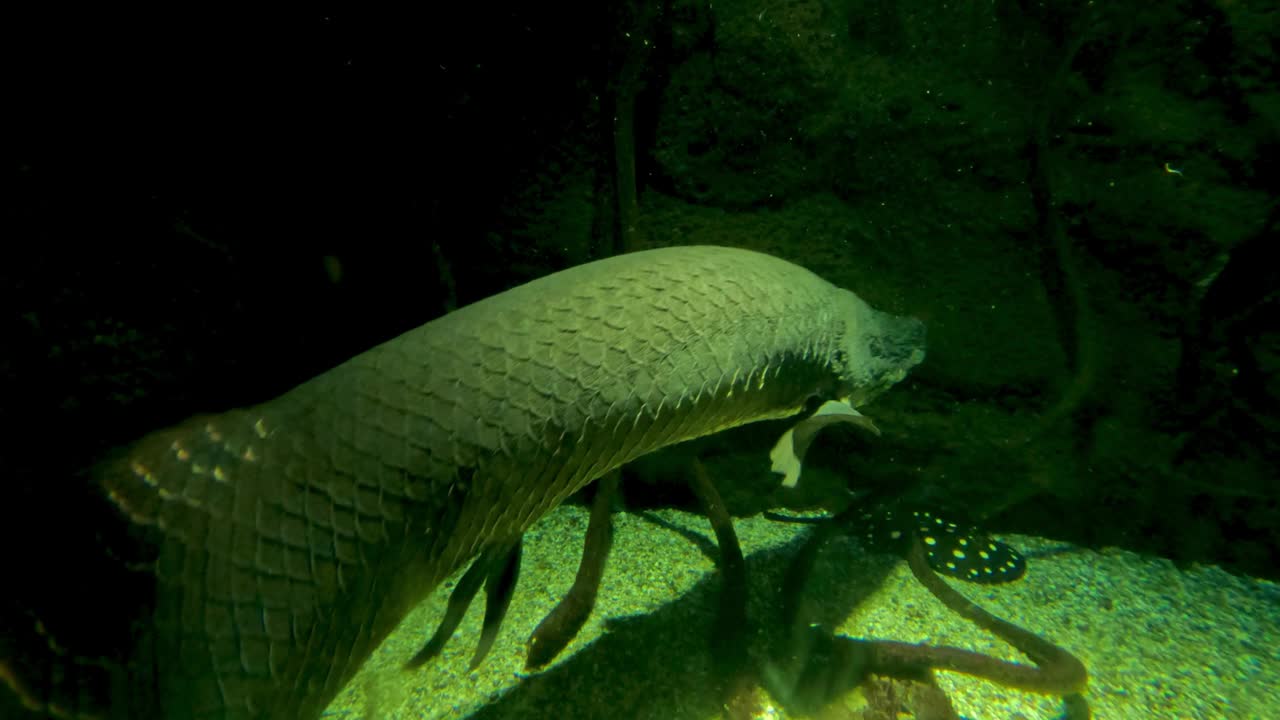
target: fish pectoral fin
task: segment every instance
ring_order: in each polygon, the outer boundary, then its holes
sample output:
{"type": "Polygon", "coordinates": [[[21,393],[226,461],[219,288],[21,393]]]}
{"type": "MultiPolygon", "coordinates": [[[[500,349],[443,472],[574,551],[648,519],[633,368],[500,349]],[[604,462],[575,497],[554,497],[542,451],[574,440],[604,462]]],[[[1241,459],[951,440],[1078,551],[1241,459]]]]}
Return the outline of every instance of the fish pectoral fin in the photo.
{"type": "Polygon", "coordinates": [[[517,538],[512,544],[496,546],[483,550],[458,582],[449,598],[444,617],[428,642],[406,664],[406,669],[416,669],[438,655],[461,623],[472,601],[483,585],[486,593],[486,603],[481,636],[471,662],[471,670],[477,668],[491,648],[507,611],[517,583],[522,552],[522,538],[517,538]]]}
{"type": "Polygon", "coordinates": [[[782,485],[789,488],[796,486],[800,475],[803,458],[817,432],[826,426],[836,423],[850,423],[869,431],[878,436],[880,432],[871,420],[861,414],[844,400],[833,400],[823,403],[814,413],[786,431],[775,445],[770,454],[771,470],[784,476],[782,485]]]}
{"type": "Polygon", "coordinates": [[[522,538],[520,538],[504,553],[495,557],[485,581],[486,603],[481,635],[468,669],[475,670],[487,655],[497,637],[499,631],[508,609],[518,581],[522,552],[522,538]]]}
{"type": "Polygon", "coordinates": [[[483,555],[474,561],[461,578],[450,595],[445,614],[435,632],[425,645],[406,663],[406,669],[417,669],[441,653],[443,648],[463,619],[475,595],[484,584],[491,563],[487,557],[483,555]]]}

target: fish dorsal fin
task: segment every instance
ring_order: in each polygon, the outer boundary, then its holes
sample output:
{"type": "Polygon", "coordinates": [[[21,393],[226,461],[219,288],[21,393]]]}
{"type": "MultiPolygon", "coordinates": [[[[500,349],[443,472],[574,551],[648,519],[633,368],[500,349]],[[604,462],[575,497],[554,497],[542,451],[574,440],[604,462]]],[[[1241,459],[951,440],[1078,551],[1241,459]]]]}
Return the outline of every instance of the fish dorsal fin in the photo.
{"type": "Polygon", "coordinates": [[[871,420],[861,414],[845,400],[831,400],[824,403],[811,415],[798,423],[783,434],[770,453],[772,471],[784,475],[782,486],[794,488],[798,481],[804,456],[817,432],[826,426],[836,423],[852,423],[879,436],[880,432],[871,420]]]}

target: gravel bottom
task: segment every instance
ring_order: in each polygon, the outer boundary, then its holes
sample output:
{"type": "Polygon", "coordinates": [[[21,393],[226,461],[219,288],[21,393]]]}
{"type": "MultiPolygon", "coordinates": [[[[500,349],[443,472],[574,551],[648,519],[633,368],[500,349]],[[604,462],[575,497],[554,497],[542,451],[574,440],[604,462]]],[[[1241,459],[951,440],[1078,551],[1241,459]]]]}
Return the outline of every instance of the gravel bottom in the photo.
{"type": "MultiPolygon", "coordinates": [[[[528,676],[522,671],[525,639],[573,582],[587,520],[586,509],[568,505],[553,512],[527,534],[520,583],[493,651],[477,671],[467,668],[480,628],[483,604],[478,598],[441,656],[415,672],[401,668],[433,632],[443,613],[452,581],[421,604],[371,658],[323,716],[331,720],[481,718],[648,718],[709,720],[720,717],[720,700],[712,687],[708,646],[718,599],[714,539],[704,518],[678,511],[615,514],[615,542],[595,611],[577,638],[551,667],[528,676]]],[[[1097,718],[1108,720],[1148,719],[1209,720],[1280,717],[1280,647],[1267,639],[1280,638],[1280,585],[1236,576],[1210,566],[1181,571],[1169,563],[1116,550],[1097,552],[1068,548],[1035,537],[1001,536],[1030,556],[1028,576],[1010,585],[985,587],[954,581],[953,586],[992,613],[1043,635],[1079,656],[1092,674],[1087,697],[1097,718]]],[[[824,549],[805,593],[818,619],[850,636],[952,645],[1025,662],[1012,648],[949,612],[916,582],[903,561],[887,556],[867,556],[853,541],[836,540],[824,549]]],[[[734,523],[748,561],[751,588],[750,615],[759,626],[776,615],[781,579],[808,528],[751,517],[734,523]]],[[[939,683],[962,715],[973,720],[1054,720],[1062,714],[1059,700],[1011,690],[955,673],[938,673],[939,683]]],[[[799,717],[770,707],[767,718],[799,717]]]]}

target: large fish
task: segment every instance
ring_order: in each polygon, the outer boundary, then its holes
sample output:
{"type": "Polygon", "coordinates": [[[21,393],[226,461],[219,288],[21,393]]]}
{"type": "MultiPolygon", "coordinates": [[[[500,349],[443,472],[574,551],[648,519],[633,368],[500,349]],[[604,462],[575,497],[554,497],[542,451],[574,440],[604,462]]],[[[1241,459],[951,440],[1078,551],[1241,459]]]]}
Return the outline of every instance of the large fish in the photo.
{"type": "MultiPolygon", "coordinates": [[[[575,491],[616,467],[659,447],[759,420],[790,417],[824,401],[820,425],[835,415],[859,422],[856,408],[903,378],[924,356],[924,328],[918,321],[878,312],[854,295],[791,263],[757,252],[719,247],[672,247],[614,257],[555,273],[458,310],[394,338],[262,405],[199,418],[146,437],[102,468],[97,480],[119,515],[154,551],[143,571],[154,586],[153,601],[134,619],[103,617],[101,623],[135,622],[132,645],[93,663],[64,650],[75,638],[46,638],[51,649],[39,673],[10,657],[0,659],[0,675],[29,707],[48,713],[115,718],[314,719],[415,603],[475,556],[512,546],[532,523],[575,491]]],[[[774,467],[795,480],[806,433],[775,448],[774,467]]]]}

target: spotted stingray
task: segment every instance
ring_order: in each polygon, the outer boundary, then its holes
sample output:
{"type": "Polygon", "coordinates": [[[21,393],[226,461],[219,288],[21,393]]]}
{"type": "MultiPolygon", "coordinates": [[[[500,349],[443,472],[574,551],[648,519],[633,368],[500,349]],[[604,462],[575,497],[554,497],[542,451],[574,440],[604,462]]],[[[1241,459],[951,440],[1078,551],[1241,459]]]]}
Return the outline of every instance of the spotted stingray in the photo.
{"type": "Polygon", "coordinates": [[[1026,573],[1026,558],[1012,546],[989,537],[975,526],[956,522],[925,509],[901,509],[893,505],[883,504],[860,510],[851,507],[831,518],[794,516],[768,511],[763,514],[773,520],[797,523],[818,523],[829,519],[841,525],[849,535],[861,536],[868,549],[906,555],[913,537],[920,537],[929,566],[939,574],[979,584],[999,584],[1019,580],[1026,573]]]}
{"type": "Polygon", "coordinates": [[[1023,555],[1010,545],[992,539],[973,526],[951,521],[927,510],[896,510],[883,507],[861,513],[851,527],[861,527],[865,541],[873,548],[904,552],[913,534],[923,543],[929,565],[939,574],[979,584],[996,584],[1015,581],[1026,573],[1026,561],[1023,555]]]}

